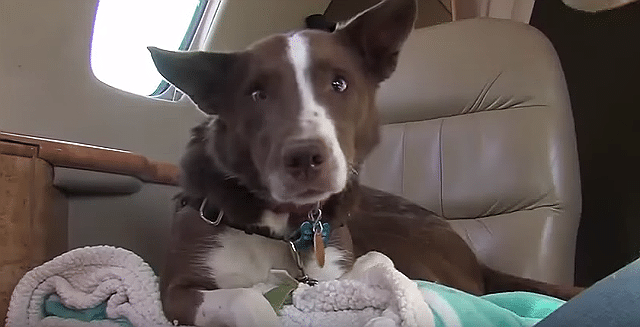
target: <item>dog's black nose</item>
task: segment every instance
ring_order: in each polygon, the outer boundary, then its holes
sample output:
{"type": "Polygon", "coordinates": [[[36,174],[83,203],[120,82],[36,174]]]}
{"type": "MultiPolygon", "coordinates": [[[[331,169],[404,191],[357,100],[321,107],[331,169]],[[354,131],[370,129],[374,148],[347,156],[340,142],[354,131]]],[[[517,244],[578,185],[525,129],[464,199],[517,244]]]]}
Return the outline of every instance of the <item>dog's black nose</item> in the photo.
{"type": "Polygon", "coordinates": [[[311,181],[317,177],[328,157],[328,150],[325,144],[320,140],[310,139],[312,140],[298,140],[288,143],[283,150],[283,162],[286,172],[298,181],[311,181]]]}

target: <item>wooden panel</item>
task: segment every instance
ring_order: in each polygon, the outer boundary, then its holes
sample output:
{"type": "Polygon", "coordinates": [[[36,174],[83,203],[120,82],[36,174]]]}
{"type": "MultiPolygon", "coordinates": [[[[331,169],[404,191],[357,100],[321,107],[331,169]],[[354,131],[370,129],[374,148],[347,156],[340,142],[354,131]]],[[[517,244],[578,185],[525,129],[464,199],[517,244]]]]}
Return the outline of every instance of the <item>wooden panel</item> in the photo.
{"type": "MultiPolygon", "coordinates": [[[[0,317],[5,317],[11,294],[18,281],[27,271],[62,253],[67,250],[67,222],[68,202],[62,193],[52,186],[52,167],[43,160],[32,157],[0,154],[0,317]]],[[[30,152],[35,154],[36,148],[24,145],[20,153],[26,154],[30,152]]]]}
{"type": "Polygon", "coordinates": [[[53,168],[45,161],[41,159],[35,159],[34,164],[34,175],[32,189],[34,196],[32,210],[32,233],[33,239],[32,246],[37,253],[31,253],[35,259],[34,264],[39,265],[67,251],[68,235],[68,202],[66,196],[59,190],[53,186],[53,168]]]}
{"type": "Polygon", "coordinates": [[[0,140],[38,146],[38,157],[49,162],[52,166],[57,166],[90,170],[134,176],[146,182],[174,185],[178,185],[178,168],[170,163],[153,161],[141,155],[128,151],[90,145],[31,136],[0,131],[0,140]]]}
{"type": "Polygon", "coordinates": [[[30,253],[30,247],[32,234],[30,230],[31,202],[31,185],[33,181],[33,158],[10,156],[0,154],[0,316],[5,316],[13,288],[20,278],[32,265],[30,253]]]}

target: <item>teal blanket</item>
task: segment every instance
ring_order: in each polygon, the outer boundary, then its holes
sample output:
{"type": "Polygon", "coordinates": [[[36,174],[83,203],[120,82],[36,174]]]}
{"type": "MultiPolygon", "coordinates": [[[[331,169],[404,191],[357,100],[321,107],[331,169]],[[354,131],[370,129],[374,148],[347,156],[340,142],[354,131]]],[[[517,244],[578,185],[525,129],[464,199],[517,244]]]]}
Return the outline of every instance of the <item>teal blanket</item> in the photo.
{"type": "MultiPolygon", "coordinates": [[[[427,281],[416,281],[425,299],[431,307],[435,317],[437,327],[452,326],[471,326],[475,327],[490,326],[532,326],[566,302],[547,296],[526,292],[510,292],[493,294],[481,296],[476,296],[448,287],[427,281]]],[[[106,318],[106,304],[93,308],[81,310],[76,310],[64,307],[57,296],[51,295],[45,302],[45,316],[54,316],[62,318],[70,318],[82,321],[102,320],[106,318]]],[[[126,319],[111,320],[122,326],[131,326],[126,319]]]]}
{"type": "Polygon", "coordinates": [[[126,318],[112,319],[107,318],[106,307],[107,309],[107,303],[103,302],[93,308],[81,309],[73,309],[65,306],[59,296],[55,294],[51,294],[44,300],[44,317],[55,317],[63,319],[71,319],[86,322],[105,320],[108,320],[122,327],[134,327],[126,318]]]}
{"type": "Polygon", "coordinates": [[[435,314],[436,326],[472,326],[476,327],[489,326],[532,326],[544,318],[566,302],[565,301],[539,294],[527,292],[509,292],[492,294],[481,296],[476,296],[448,287],[427,281],[417,281],[419,288],[435,314]]]}

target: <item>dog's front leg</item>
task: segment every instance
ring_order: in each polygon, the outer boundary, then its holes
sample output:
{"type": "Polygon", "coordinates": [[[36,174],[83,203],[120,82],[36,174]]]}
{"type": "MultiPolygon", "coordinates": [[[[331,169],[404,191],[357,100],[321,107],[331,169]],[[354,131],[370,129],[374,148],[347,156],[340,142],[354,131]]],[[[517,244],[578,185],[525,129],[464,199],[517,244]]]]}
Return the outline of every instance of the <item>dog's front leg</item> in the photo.
{"type": "Polygon", "coordinates": [[[203,301],[196,311],[195,321],[195,325],[200,327],[227,326],[249,327],[250,326],[281,326],[280,320],[269,303],[261,293],[256,290],[247,288],[239,288],[235,289],[221,289],[209,291],[202,291],[203,301]]]}

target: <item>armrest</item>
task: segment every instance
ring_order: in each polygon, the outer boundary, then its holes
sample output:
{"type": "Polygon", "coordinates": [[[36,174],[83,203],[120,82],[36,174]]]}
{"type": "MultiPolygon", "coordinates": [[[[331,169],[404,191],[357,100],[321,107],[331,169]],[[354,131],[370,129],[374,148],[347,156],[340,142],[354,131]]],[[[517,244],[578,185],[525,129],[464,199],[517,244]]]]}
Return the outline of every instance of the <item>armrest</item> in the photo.
{"type": "MultiPolygon", "coordinates": [[[[87,184],[79,184],[79,178],[85,178],[89,181],[99,182],[108,189],[118,184],[116,188],[122,191],[130,192],[135,189],[136,180],[157,184],[178,185],[178,167],[170,163],[153,161],[141,155],[128,151],[59,140],[0,131],[0,141],[29,145],[37,148],[35,156],[47,161],[61,175],[58,180],[59,185],[66,187],[85,189],[87,184]],[[61,170],[61,168],[69,168],[73,170],[61,170]],[[83,172],[74,170],[84,170],[92,172],[83,172]]],[[[2,150],[12,151],[8,147],[2,150]]],[[[16,155],[24,155],[15,152],[16,155]]]]}
{"type": "Polygon", "coordinates": [[[142,188],[142,182],[135,177],[125,175],[62,167],[53,167],[53,185],[67,194],[76,195],[124,195],[136,193],[142,188]]]}

